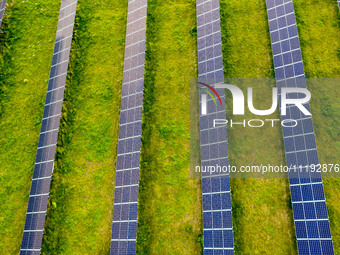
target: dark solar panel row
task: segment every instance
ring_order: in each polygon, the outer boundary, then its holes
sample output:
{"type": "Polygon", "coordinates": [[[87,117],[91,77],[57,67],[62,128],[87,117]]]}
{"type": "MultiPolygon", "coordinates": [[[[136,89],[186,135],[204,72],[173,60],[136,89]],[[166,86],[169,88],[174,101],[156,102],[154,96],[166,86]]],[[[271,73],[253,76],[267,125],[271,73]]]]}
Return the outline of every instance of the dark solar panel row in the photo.
{"type": "Polygon", "coordinates": [[[66,80],[70,51],[77,0],[63,0],[61,6],[55,44],[50,73],[40,134],[30,193],[23,236],[20,253],[24,255],[33,254],[40,254],[44,228],[45,218],[47,207],[56,149],[57,140],[66,80]]]}
{"type": "MultiPolygon", "coordinates": [[[[204,254],[234,254],[232,219],[230,188],[230,181],[228,173],[217,173],[211,174],[207,172],[202,174],[203,231],[204,247],[204,254]]],[[[197,32],[199,82],[213,84],[223,81],[223,67],[219,2],[218,0],[197,0],[197,32]]],[[[201,163],[202,167],[209,166],[228,166],[227,131],[226,127],[213,127],[213,119],[226,119],[224,89],[216,89],[221,98],[222,104],[215,105],[212,99],[207,101],[207,115],[200,115],[201,158],[201,163]]],[[[204,93],[200,89],[200,97],[204,93]]]]}
{"type": "Polygon", "coordinates": [[[125,52],[122,91],[117,158],[114,202],[112,227],[111,246],[110,254],[136,254],[137,217],[139,182],[140,156],[143,101],[144,69],[145,61],[146,17],[147,19],[147,0],[129,0],[128,7],[127,26],[125,52]]]}
{"type": "MultiPolygon", "coordinates": [[[[297,121],[297,127],[283,127],[283,132],[287,164],[289,166],[304,166],[301,170],[295,171],[292,168],[289,173],[289,179],[296,234],[298,248],[299,254],[334,254],[333,246],[328,217],[326,204],[321,175],[320,173],[310,171],[306,166],[319,163],[314,131],[311,116],[306,116],[295,106],[290,105],[287,110],[287,114],[281,116],[281,120],[288,119],[293,119],[297,121]]],[[[292,0],[267,0],[267,7],[275,71],[277,83],[279,90],[284,87],[293,87],[306,88],[306,84],[296,23],[293,3],[292,0]]],[[[304,106],[310,111],[309,103],[304,106]]],[[[290,98],[296,97],[298,95],[290,95],[290,98]]]]}
{"type": "Polygon", "coordinates": [[[2,32],[1,30],[1,26],[4,14],[5,14],[6,2],[6,0],[1,0],[0,3],[0,33],[2,32]]]}

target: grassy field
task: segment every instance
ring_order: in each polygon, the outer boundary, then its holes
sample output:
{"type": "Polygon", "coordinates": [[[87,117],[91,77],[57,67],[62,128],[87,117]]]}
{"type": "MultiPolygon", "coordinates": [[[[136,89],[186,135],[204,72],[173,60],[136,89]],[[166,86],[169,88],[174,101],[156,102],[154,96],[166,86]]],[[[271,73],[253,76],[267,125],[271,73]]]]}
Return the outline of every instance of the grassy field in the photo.
{"type": "MultiPolygon", "coordinates": [[[[110,242],[117,140],[124,47],[127,0],[95,2],[87,0],[79,0],[74,37],[56,160],[44,237],[42,254],[108,254],[110,242]]],[[[190,78],[197,77],[196,19],[195,0],[164,1],[148,0],[147,38],[140,197],[137,254],[202,254],[201,188],[199,180],[190,178],[189,171],[190,148],[189,89],[190,78]]],[[[18,254],[26,209],[52,54],[60,1],[36,0],[36,4],[30,1],[18,2],[10,1],[3,29],[5,34],[0,36],[0,254],[18,254]]],[[[235,248],[237,254],[297,254],[288,179],[237,179],[231,181],[235,248]]],[[[220,0],[225,77],[274,77],[270,43],[264,0],[220,0]]],[[[294,0],[306,73],[307,77],[340,77],[340,32],[338,8],[335,0],[294,0]]],[[[285,163],[281,127],[261,129],[228,128],[230,163],[237,166],[266,164],[279,165],[285,163]]],[[[321,163],[339,163],[340,153],[340,105],[335,88],[311,86],[313,116],[321,163]]],[[[325,179],[324,184],[336,253],[340,255],[340,205],[339,201],[340,181],[336,179],[325,179]]],[[[269,85],[254,88],[256,107],[271,90],[269,85]]],[[[245,119],[254,117],[247,112],[245,119]]],[[[266,107],[271,104],[270,100],[265,100],[266,107]]],[[[278,112],[271,117],[279,118],[278,112]]],[[[231,108],[230,99],[226,107],[231,108]]]]}
{"type": "Polygon", "coordinates": [[[122,77],[127,6],[127,1],[106,1],[99,4],[86,0],[79,0],[78,5],[67,88],[59,137],[56,164],[54,172],[43,245],[42,254],[108,254],[110,248],[111,228],[114,188],[114,174],[116,155],[122,77]]]}
{"type": "Polygon", "coordinates": [[[58,1],[47,0],[34,2],[30,1],[8,1],[9,7],[6,11],[6,15],[2,29],[6,33],[0,37],[0,148],[0,254],[18,254],[23,230],[36,151],[48,80],[60,4],[58,1]]]}
{"type": "Polygon", "coordinates": [[[197,77],[196,36],[192,32],[196,24],[195,2],[190,0],[171,1],[149,0],[148,5],[147,54],[145,86],[142,165],[139,205],[138,245],[137,254],[200,254],[202,237],[201,200],[200,181],[196,179],[190,179],[189,170],[190,155],[189,118],[189,88],[190,78],[197,77]]]}
{"type": "MultiPolygon", "coordinates": [[[[237,254],[293,254],[297,252],[294,239],[295,235],[290,201],[288,179],[267,179],[249,178],[245,179],[237,178],[231,180],[232,203],[235,249],[237,254]]],[[[221,0],[221,14],[222,36],[225,78],[258,78],[273,77],[273,68],[266,12],[265,1],[250,0],[246,1],[231,0],[221,0]]],[[[258,165],[263,164],[280,165],[284,163],[281,127],[277,126],[273,128],[269,126],[261,128],[238,127],[228,128],[229,152],[230,164],[238,167],[245,165],[258,165]]],[[[254,87],[254,104],[258,107],[260,102],[264,102],[267,108],[261,104],[261,109],[268,109],[271,104],[271,85],[263,85],[254,87]]],[[[248,113],[244,116],[237,118],[231,115],[231,110],[227,110],[227,119],[231,118],[235,121],[240,121],[244,119],[260,118],[248,113]]],[[[227,109],[232,109],[231,98],[227,93],[227,109]]],[[[278,119],[280,115],[276,113],[270,117],[278,119]]]]}
{"type": "MultiPolygon", "coordinates": [[[[298,27],[302,50],[302,56],[304,61],[306,76],[312,78],[320,78],[324,77],[333,78],[340,78],[340,16],[338,7],[336,1],[328,0],[295,0],[294,5],[297,17],[298,27]]],[[[312,110],[318,150],[321,163],[332,164],[339,164],[340,154],[340,105],[338,96],[340,92],[339,86],[310,86],[309,89],[312,94],[311,106],[312,110]]],[[[340,254],[340,204],[339,200],[340,184],[340,179],[323,179],[324,186],[333,239],[336,254],[340,254]]]]}

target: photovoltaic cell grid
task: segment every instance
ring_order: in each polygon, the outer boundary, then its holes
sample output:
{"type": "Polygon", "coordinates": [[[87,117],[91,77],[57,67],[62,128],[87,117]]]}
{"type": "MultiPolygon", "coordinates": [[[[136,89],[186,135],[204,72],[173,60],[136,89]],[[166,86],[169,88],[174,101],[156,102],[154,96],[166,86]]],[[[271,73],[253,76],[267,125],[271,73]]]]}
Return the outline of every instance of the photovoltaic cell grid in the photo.
{"type": "MultiPolygon", "coordinates": [[[[202,173],[203,228],[204,246],[204,254],[234,254],[231,203],[229,173],[202,173]]],[[[199,81],[205,83],[205,82],[216,83],[223,82],[223,66],[221,36],[219,5],[219,0],[197,0],[197,32],[199,81]]],[[[222,105],[215,105],[212,99],[207,100],[207,115],[200,115],[200,122],[201,156],[201,167],[213,165],[228,166],[227,131],[226,127],[222,127],[214,128],[212,124],[213,119],[226,119],[225,104],[225,97],[223,89],[216,89],[222,100],[222,105]]],[[[202,94],[200,90],[200,99],[202,94]]]]}
{"type": "Polygon", "coordinates": [[[128,6],[127,27],[125,53],[121,103],[121,107],[118,146],[115,188],[111,243],[111,254],[136,254],[137,215],[140,159],[142,118],[144,70],[145,60],[146,19],[147,17],[147,0],[129,0],[128,6]]]}
{"type": "Polygon", "coordinates": [[[51,67],[41,128],[36,158],[31,187],[22,242],[19,254],[26,255],[40,254],[46,213],[48,201],[57,141],[65,86],[71,45],[75,15],[76,11],[77,0],[62,0],[54,50],[51,67]]]}
{"type": "MultiPolygon", "coordinates": [[[[281,120],[290,119],[294,119],[299,124],[295,127],[283,128],[283,132],[287,164],[290,168],[289,177],[292,203],[298,248],[299,254],[334,254],[332,241],[322,180],[320,173],[312,172],[307,166],[319,163],[312,120],[311,116],[306,116],[295,106],[290,105],[287,110],[287,114],[281,116],[281,120]],[[299,166],[303,166],[302,171],[294,171],[293,166],[299,166]]],[[[280,93],[281,87],[293,87],[306,88],[306,84],[296,23],[293,2],[290,0],[267,0],[267,7],[274,63],[277,85],[280,93]]],[[[290,93],[288,98],[299,98],[300,94],[294,94],[290,93]]],[[[310,111],[309,103],[304,106],[310,111]]]]}
{"type": "Polygon", "coordinates": [[[0,0],[0,34],[1,32],[1,26],[4,14],[5,14],[6,0],[2,0],[1,2],[0,0]]]}

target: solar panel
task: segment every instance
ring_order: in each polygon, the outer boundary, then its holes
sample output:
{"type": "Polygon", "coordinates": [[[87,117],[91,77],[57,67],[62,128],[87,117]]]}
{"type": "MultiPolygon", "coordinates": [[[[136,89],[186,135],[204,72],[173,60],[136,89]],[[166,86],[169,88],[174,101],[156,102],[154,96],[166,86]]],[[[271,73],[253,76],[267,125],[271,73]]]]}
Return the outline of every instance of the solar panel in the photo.
{"type": "MultiPolygon", "coordinates": [[[[204,254],[234,254],[232,218],[230,188],[230,181],[228,173],[202,173],[202,189],[203,223],[204,254]]],[[[223,82],[223,64],[219,4],[219,0],[196,0],[197,12],[197,33],[198,55],[199,82],[207,82],[214,83],[223,82]]],[[[208,111],[207,115],[200,115],[201,157],[201,167],[218,165],[221,166],[228,166],[227,133],[226,127],[213,128],[212,119],[219,118],[226,118],[225,105],[225,97],[223,89],[216,89],[221,98],[222,103],[216,106],[212,99],[207,100],[208,107],[208,111]]],[[[200,91],[200,96],[205,92],[200,91]]]]}
{"type": "Polygon", "coordinates": [[[338,5],[340,10],[340,0],[338,0],[338,5]]]}
{"type": "MultiPolygon", "coordinates": [[[[303,166],[301,170],[296,171],[291,167],[289,174],[289,179],[296,234],[298,248],[299,254],[334,254],[332,241],[322,181],[320,173],[313,172],[306,166],[319,163],[312,120],[311,116],[306,116],[295,106],[288,106],[287,115],[281,115],[281,119],[294,119],[299,124],[295,127],[283,128],[283,135],[285,147],[287,166],[303,166]]],[[[293,3],[292,0],[267,0],[267,8],[275,70],[276,80],[279,91],[284,87],[293,87],[306,88],[306,84],[296,23],[293,3]]],[[[310,110],[309,103],[304,106],[310,110]]]]}
{"type": "Polygon", "coordinates": [[[6,2],[6,0],[1,0],[0,3],[0,33],[2,33],[1,28],[1,26],[4,14],[5,14],[6,2]]]}
{"type": "Polygon", "coordinates": [[[127,26],[125,52],[122,90],[118,145],[117,154],[115,189],[113,212],[111,244],[110,254],[136,254],[137,214],[138,199],[141,140],[143,97],[145,54],[146,25],[147,11],[147,0],[130,0],[128,4],[127,26]]]}
{"type": "Polygon", "coordinates": [[[29,199],[23,236],[20,252],[23,255],[40,254],[44,228],[45,219],[55,156],[58,133],[63,101],[66,79],[71,45],[74,22],[76,11],[77,0],[62,0],[60,10],[59,19],[51,68],[46,97],[38,146],[29,199]]]}

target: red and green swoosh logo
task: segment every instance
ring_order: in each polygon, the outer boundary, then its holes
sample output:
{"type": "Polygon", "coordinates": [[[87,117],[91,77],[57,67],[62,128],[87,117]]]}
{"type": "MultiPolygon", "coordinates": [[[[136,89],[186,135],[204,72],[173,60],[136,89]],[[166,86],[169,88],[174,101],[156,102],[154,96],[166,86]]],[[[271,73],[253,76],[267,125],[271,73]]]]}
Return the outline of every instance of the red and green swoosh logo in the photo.
{"type": "MultiPolygon", "coordinates": [[[[212,91],[217,97],[218,98],[221,105],[222,106],[223,106],[222,103],[221,99],[219,95],[215,89],[211,86],[207,84],[200,82],[197,83],[200,84],[206,87],[212,91]]],[[[214,97],[210,91],[204,88],[199,87],[199,89],[200,89],[204,91],[211,97],[217,107],[217,103],[214,97]]]]}

